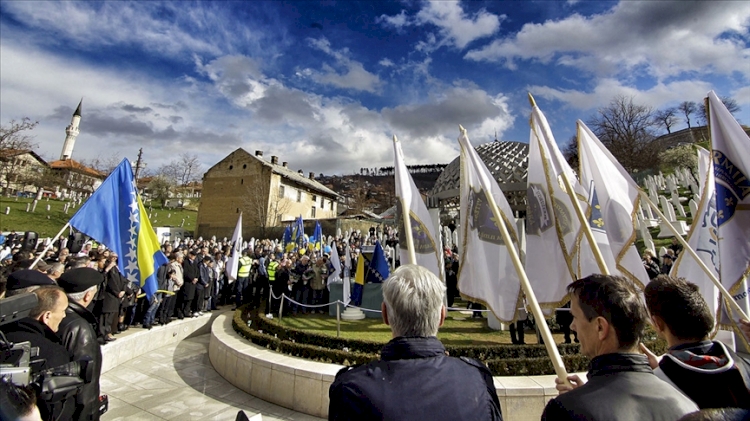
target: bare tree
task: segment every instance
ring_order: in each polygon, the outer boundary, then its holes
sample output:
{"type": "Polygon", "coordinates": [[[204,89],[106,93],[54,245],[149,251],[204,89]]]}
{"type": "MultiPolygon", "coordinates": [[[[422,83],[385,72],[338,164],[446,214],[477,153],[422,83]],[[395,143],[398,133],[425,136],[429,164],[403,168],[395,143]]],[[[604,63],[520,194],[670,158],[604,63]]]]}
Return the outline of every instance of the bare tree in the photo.
{"type": "Polygon", "coordinates": [[[676,113],[677,111],[675,107],[671,107],[663,110],[659,110],[654,113],[654,119],[657,124],[665,126],[668,133],[671,133],[671,128],[677,121],[676,113]]]}
{"type": "MultiPolygon", "coordinates": [[[[730,97],[726,96],[720,98],[721,101],[730,113],[734,114],[742,109],[737,103],[737,101],[730,97]]],[[[698,120],[704,125],[706,125],[708,121],[707,118],[707,113],[705,103],[701,103],[699,107],[699,115],[698,120]]]]}
{"type": "Polygon", "coordinates": [[[182,153],[178,159],[172,161],[168,164],[162,166],[157,172],[157,174],[166,177],[178,186],[184,186],[193,181],[200,179],[200,174],[202,166],[197,156],[187,153],[182,153]]]}
{"type": "Polygon", "coordinates": [[[578,141],[577,136],[573,135],[563,146],[562,151],[561,151],[564,157],[573,170],[577,173],[579,170],[579,164],[578,141]]]}
{"type": "Polygon", "coordinates": [[[262,238],[266,237],[268,228],[278,226],[281,222],[282,217],[291,209],[292,201],[283,195],[283,190],[272,192],[270,182],[262,176],[253,179],[245,188],[244,202],[243,210],[246,211],[246,221],[257,224],[262,238]]]}
{"type": "Polygon", "coordinates": [[[157,200],[162,206],[166,206],[166,202],[169,198],[174,186],[169,179],[163,176],[154,176],[147,186],[148,191],[151,198],[157,200]]]}
{"type": "Polygon", "coordinates": [[[599,109],[597,114],[588,123],[594,132],[625,169],[631,172],[658,167],[660,146],[655,141],[653,112],[651,108],[643,105],[635,104],[633,98],[620,95],[614,98],[606,107],[599,109]]]}
{"type": "Polygon", "coordinates": [[[684,101],[676,108],[682,112],[685,117],[686,122],[689,128],[691,128],[690,120],[690,116],[697,111],[698,108],[696,103],[691,101],[684,101]]]}
{"type": "Polygon", "coordinates": [[[104,157],[100,155],[93,159],[80,162],[83,163],[82,164],[99,172],[105,176],[107,176],[119,165],[123,158],[121,152],[113,152],[108,156],[104,157]]]}
{"type": "Polygon", "coordinates": [[[17,173],[19,161],[13,158],[16,154],[35,149],[37,145],[33,141],[33,137],[25,132],[33,130],[39,123],[35,121],[33,122],[28,118],[24,117],[21,121],[12,120],[5,126],[0,125],[0,162],[3,162],[0,166],[0,180],[5,180],[5,185],[1,186],[8,194],[11,181],[11,175],[17,173]]]}

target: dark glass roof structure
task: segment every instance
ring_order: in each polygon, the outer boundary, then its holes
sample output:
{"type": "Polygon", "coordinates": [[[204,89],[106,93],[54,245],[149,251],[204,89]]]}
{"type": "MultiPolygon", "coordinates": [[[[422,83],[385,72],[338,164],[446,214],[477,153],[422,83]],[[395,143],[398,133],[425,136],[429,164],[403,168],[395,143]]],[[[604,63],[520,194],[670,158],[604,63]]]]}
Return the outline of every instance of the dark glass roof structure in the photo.
{"type": "MultiPolygon", "coordinates": [[[[511,207],[515,211],[526,212],[526,205],[527,177],[529,145],[525,143],[506,141],[495,141],[477,146],[475,149],[505,194],[511,207]]],[[[428,196],[434,200],[438,200],[442,206],[453,204],[457,205],[459,200],[460,174],[460,157],[456,157],[443,171],[428,196]]]]}

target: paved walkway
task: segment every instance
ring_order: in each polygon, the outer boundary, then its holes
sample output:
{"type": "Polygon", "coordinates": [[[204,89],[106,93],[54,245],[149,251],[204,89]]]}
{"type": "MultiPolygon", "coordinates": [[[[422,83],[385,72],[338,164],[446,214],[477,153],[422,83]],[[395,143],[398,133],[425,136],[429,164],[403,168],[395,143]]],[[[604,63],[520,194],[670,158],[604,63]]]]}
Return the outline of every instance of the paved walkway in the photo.
{"type": "Polygon", "coordinates": [[[256,398],[234,387],[213,370],[208,355],[209,334],[184,340],[176,345],[160,348],[149,354],[133,359],[105,373],[101,379],[101,393],[109,395],[109,411],[102,417],[102,421],[130,420],[234,420],[239,410],[243,410],[249,416],[261,413],[263,420],[323,421],[321,419],[287,409],[256,398]]]}

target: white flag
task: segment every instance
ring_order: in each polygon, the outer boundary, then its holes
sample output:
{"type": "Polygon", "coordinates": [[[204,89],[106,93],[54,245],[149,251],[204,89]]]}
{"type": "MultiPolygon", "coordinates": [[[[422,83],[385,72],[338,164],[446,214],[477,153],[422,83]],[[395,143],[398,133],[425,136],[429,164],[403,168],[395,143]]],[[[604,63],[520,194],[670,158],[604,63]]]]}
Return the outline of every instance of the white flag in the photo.
{"type": "Polygon", "coordinates": [[[342,297],[345,305],[348,305],[351,299],[351,272],[352,264],[350,248],[348,241],[346,241],[345,250],[344,273],[342,297]]]}
{"type": "Polygon", "coordinates": [[[463,261],[459,267],[458,280],[459,291],[466,299],[485,304],[500,321],[507,323],[515,321],[518,308],[522,306],[522,297],[520,279],[502,237],[498,223],[504,223],[514,243],[510,246],[517,248],[518,240],[514,216],[506,198],[495,180],[463,132],[458,140],[461,148],[460,201],[460,238],[463,261]],[[503,221],[496,221],[488,197],[492,196],[502,215],[503,221]]]}
{"type": "Polygon", "coordinates": [[[592,195],[598,203],[599,209],[593,202],[591,212],[601,212],[601,217],[597,224],[601,223],[605,230],[611,255],[614,259],[614,266],[607,265],[611,274],[619,273],[643,288],[649,279],[635,246],[636,234],[635,229],[637,210],[640,205],[640,190],[632,178],[584,123],[578,119],[579,158],[581,165],[581,178],[583,186],[590,186],[592,195]]]}
{"type": "Polygon", "coordinates": [[[442,251],[438,237],[435,232],[435,226],[424,202],[404,162],[401,145],[395,135],[393,139],[395,160],[395,181],[398,215],[401,215],[399,229],[400,236],[399,247],[406,252],[401,253],[402,259],[402,264],[416,264],[424,267],[434,273],[437,277],[445,282],[443,268],[441,264],[442,251]],[[408,216],[410,223],[416,260],[412,263],[408,247],[408,242],[405,237],[407,232],[404,228],[404,222],[408,216]]]}
{"type": "MultiPolygon", "coordinates": [[[[693,220],[688,237],[688,243],[714,275],[719,280],[718,264],[718,232],[716,202],[713,167],[709,151],[699,147],[698,156],[701,195],[696,214],[698,216],[693,220]]],[[[689,253],[683,251],[678,257],[671,271],[672,276],[684,278],[698,286],[716,321],[720,319],[718,311],[719,307],[720,293],[717,287],[689,253]]]]}
{"type": "Polygon", "coordinates": [[[713,91],[708,93],[709,105],[709,115],[715,183],[718,232],[719,265],[721,282],[746,314],[750,314],[750,302],[747,279],[750,274],[750,179],[750,139],[740,125],[733,117],[713,91]]]}
{"type": "Polygon", "coordinates": [[[226,265],[225,272],[229,280],[233,281],[237,279],[238,267],[239,260],[241,256],[241,249],[243,241],[242,238],[242,213],[240,213],[232,238],[233,249],[232,250],[232,254],[229,258],[226,265]]]}
{"type": "Polygon", "coordinates": [[[334,282],[339,282],[339,275],[341,274],[342,270],[341,264],[336,245],[335,241],[330,243],[331,251],[331,263],[335,271],[329,275],[327,279],[327,286],[334,282]]]}
{"type": "MultiPolygon", "coordinates": [[[[528,171],[526,251],[527,258],[525,268],[533,290],[541,307],[549,309],[561,307],[567,300],[567,285],[578,278],[576,264],[576,251],[581,233],[581,225],[569,196],[566,192],[562,177],[563,172],[573,186],[580,186],[572,170],[560,153],[545,117],[538,107],[534,106],[532,110],[528,171]],[[542,256],[543,264],[534,256],[542,256]]],[[[582,207],[586,209],[587,204],[583,199],[582,207]]]]}

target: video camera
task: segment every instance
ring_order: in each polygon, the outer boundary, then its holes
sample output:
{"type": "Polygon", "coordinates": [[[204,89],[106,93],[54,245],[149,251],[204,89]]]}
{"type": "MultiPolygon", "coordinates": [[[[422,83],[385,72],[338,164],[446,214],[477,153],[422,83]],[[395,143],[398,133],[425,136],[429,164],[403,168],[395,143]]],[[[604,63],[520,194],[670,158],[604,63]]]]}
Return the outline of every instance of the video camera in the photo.
{"type": "MultiPolygon", "coordinates": [[[[57,402],[72,396],[76,394],[81,386],[92,381],[94,373],[94,366],[88,357],[56,367],[43,370],[39,369],[45,361],[39,358],[39,347],[31,347],[31,342],[10,343],[0,331],[0,378],[19,386],[30,386],[36,391],[38,399],[48,402],[57,402]]],[[[32,293],[27,293],[0,300],[0,326],[16,321],[27,316],[37,303],[37,296],[32,293]]]]}

